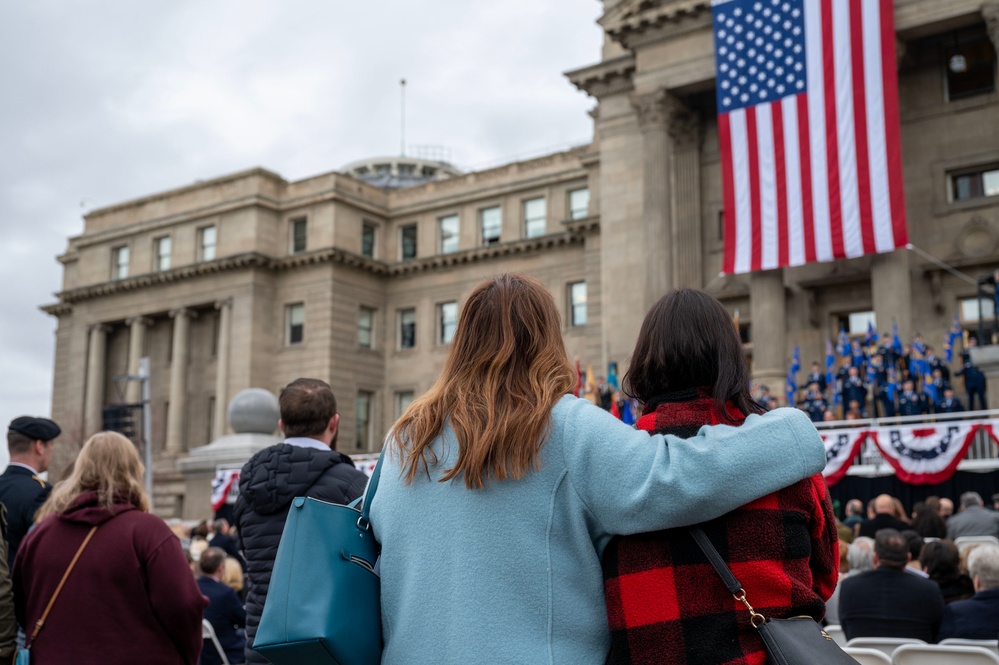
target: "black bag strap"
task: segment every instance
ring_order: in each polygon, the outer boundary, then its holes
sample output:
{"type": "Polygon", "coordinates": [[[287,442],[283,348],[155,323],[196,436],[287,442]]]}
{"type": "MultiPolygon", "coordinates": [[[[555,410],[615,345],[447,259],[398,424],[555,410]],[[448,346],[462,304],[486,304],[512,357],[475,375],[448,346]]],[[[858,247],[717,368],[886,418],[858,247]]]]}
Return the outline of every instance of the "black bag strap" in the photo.
{"type": "Polygon", "coordinates": [[[766,622],[766,618],[754,610],[746,598],[746,592],[731,570],[704,531],[698,526],[688,527],[689,533],[702,551],[730,593],[749,610],[754,627],[758,627],[766,622]]]}
{"type": "Polygon", "coordinates": [[[702,528],[694,526],[688,529],[690,534],[693,538],[725,585],[729,592],[735,595],[739,594],[743,589],[741,584],[734,575],[702,528]]]}

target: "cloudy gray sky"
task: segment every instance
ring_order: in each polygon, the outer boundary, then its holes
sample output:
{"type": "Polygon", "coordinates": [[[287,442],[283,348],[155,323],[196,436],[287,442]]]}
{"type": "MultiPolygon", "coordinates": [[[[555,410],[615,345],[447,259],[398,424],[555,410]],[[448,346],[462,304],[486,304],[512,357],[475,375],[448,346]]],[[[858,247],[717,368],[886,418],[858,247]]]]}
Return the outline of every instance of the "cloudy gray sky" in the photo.
{"type": "MultiPolygon", "coordinates": [[[[595,23],[602,6],[595,0],[428,1],[260,0],[28,0],[0,3],[0,306],[0,425],[23,413],[46,415],[50,408],[54,320],[37,310],[60,289],[61,271],[55,257],[63,251],[68,237],[82,232],[85,211],[260,164],[292,180],[331,170],[358,158],[397,153],[399,146],[399,78],[407,78],[407,143],[448,146],[457,165],[473,168],[589,139],[592,125],[586,112],[594,104],[567,82],[561,72],[598,61],[601,33],[595,23]]],[[[0,464],[6,460],[6,446],[0,446],[0,464]]]]}

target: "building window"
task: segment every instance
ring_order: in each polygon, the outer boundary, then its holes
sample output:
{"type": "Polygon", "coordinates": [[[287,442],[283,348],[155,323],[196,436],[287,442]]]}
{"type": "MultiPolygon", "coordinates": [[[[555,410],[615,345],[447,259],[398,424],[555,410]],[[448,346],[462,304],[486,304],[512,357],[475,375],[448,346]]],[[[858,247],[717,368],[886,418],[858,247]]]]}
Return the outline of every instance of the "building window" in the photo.
{"type": "Polygon", "coordinates": [[[155,239],[154,243],[155,255],[155,270],[159,272],[165,271],[170,269],[171,265],[172,241],[170,236],[166,236],[155,239]]]}
{"type": "Polygon", "coordinates": [[[416,342],[416,309],[405,309],[399,311],[399,349],[410,349],[415,348],[416,342]]]}
{"type": "Polygon", "coordinates": [[[480,218],[482,242],[483,247],[500,243],[502,218],[500,206],[496,206],[480,210],[480,218]]]}
{"type": "Polygon", "coordinates": [[[458,236],[459,228],[459,219],[457,215],[450,215],[438,219],[440,243],[439,249],[440,253],[451,253],[457,251],[459,246],[459,240],[458,236]]]}
{"type": "Polygon", "coordinates": [[[373,330],[374,326],[375,310],[365,307],[361,307],[359,311],[358,338],[358,343],[361,348],[373,348],[373,330]]]}
{"type": "Polygon", "coordinates": [[[286,306],[286,319],[287,323],[286,328],[286,345],[292,345],[301,344],[304,340],[304,304],[297,303],[286,306]]]}
{"type": "Polygon", "coordinates": [[[537,198],[524,201],[523,206],[525,230],[525,237],[532,238],[544,235],[546,230],[546,203],[544,198],[537,198]]]}
{"type": "Polygon", "coordinates": [[[297,254],[306,251],[307,245],[307,218],[302,217],[290,220],[290,227],[289,250],[291,254],[297,254]]]}
{"type": "Polygon", "coordinates": [[[843,314],[838,317],[838,330],[844,330],[851,336],[865,336],[868,332],[869,326],[876,330],[877,324],[874,311],[862,311],[843,314]]]}
{"type": "Polygon", "coordinates": [[[576,189],[568,193],[569,201],[569,216],[571,220],[583,219],[589,215],[589,201],[590,197],[588,188],[576,189]]]}
{"type": "Polygon", "coordinates": [[[213,225],[200,228],[198,232],[199,261],[205,261],[214,260],[216,256],[217,228],[213,225]]]}
{"type": "Polygon", "coordinates": [[[128,277],[129,259],[129,246],[120,246],[112,249],[112,279],[119,280],[128,277]]]}
{"type": "Polygon", "coordinates": [[[995,303],[991,296],[986,296],[980,300],[977,298],[972,298],[962,299],[960,303],[961,319],[963,322],[976,323],[981,319],[987,321],[995,318],[995,303]],[[981,310],[981,317],[978,315],[981,310]]]}
{"type": "Polygon", "coordinates": [[[456,331],[458,315],[458,306],[457,302],[452,301],[450,302],[442,303],[438,305],[439,332],[439,344],[450,344],[456,331]]]}
{"type": "Polygon", "coordinates": [[[973,32],[961,31],[955,33],[950,44],[944,39],[944,64],[946,75],[948,99],[952,101],[978,95],[990,93],[995,90],[995,75],[996,53],[994,45],[986,35],[973,28],[973,32]]]}
{"type": "Polygon", "coordinates": [[[401,227],[400,232],[400,252],[402,260],[414,259],[417,255],[417,224],[411,224],[401,227]]]}
{"type": "Polygon", "coordinates": [[[568,289],[570,306],[570,322],[571,326],[582,326],[587,324],[587,288],[585,282],[577,282],[569,285],[568,289]]]}
{"type": "Polygon", "coordinates": [[[356,450],[366,450],[370,448],[371,410],[373,399],[373,394],[365,391],[359,391],[357,395],[356,408],[356,450]]]}
{"type": "Polygon", "coordinates": [[[361,255],[370,258],[375,258],[376,225],[365,222],[362,227],[361,248],[361,255]]]}
{"type": "Polygon", "coordinates": [[[951,197],[953,201],[961,201],[982,198],[999,196],[999,165],[974,170],[951,174],[951,197]]]}
{"type": "Polygon", "coordinates": [[[412,402],[415,396],[413,391],[401,391],[396,393],[395,398],[396,413],[395,411],[396,418],[399,418],[406,410],[412,402]]]}

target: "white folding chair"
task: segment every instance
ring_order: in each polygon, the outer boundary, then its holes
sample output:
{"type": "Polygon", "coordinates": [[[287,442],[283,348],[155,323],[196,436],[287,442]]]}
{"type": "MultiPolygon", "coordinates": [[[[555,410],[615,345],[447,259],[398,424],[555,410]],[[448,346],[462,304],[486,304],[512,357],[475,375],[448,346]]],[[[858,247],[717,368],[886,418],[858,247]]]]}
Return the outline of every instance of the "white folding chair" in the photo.
{"type": "Polygon", "coordinates": [[[893,655],[893,665],[999,665],[999,656],[993,651],[981,647],[973,646],[943,645],[916,645],[911,644],[898,647],[893,655]]]}
{"type": "Polygon", "coordinates": [[[955,638],[946,638],[939,643],[942,645],[967,646],[975,646],[988,649],[999,655],[999,643],[996,639],[986,640],[955,638]]]}
{"type": "Polygon", "coordinates": [[[826,625],[823,630],[841,647],[846,645],[847,641],[841,625],[826,625]]]}
{"type": "Polygon", "coordinates": [[[987,544],[999,546],[999,538],[992,536],[982,535],[984,536],[972,536],[958,537],[954,541],[959,550],[963,550],[970,546],[974,545],[987,544]]]}
{"type": "Polygon", "coordinates": [[[892,659],[882,651],[876,649],[844,647],[844,652],[856,660],[861,665],[892,665],[892,659]]]}
{"type": "Polygon", "coordinates": [[[847,641],[847,646],[854,648],[876,649],[891,657],[896,648],[902,645],[909,644],[926,644],[921,640],[913,638],[871,637],[857,637],[847,641]]]}
{"type": "Polygon", "coordinates": [[[222,665],[231,665],[222,646],[219,642],[213,627],[207,619],[202,619],[202,636],[203,640],[210,640],[221,660],[222,665]]]}

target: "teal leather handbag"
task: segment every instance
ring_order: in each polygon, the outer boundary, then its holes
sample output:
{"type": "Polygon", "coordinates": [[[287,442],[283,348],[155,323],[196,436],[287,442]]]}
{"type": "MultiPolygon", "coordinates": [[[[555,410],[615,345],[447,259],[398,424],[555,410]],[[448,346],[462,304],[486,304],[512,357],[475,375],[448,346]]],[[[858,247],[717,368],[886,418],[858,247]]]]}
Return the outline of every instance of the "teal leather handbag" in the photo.
{"type": "Polygon", "coordinates": [[[260,622],[252,648],[276,665],[378,665],[381,657],[380,582],[375,567],[380,548],[373,535],[368,518],[380,475],[384,451],[368,483],[360,511],[355,501],[349,505],[334,504],[306,497],[297,497],[293,500],[279,545],[260,622]]]}

